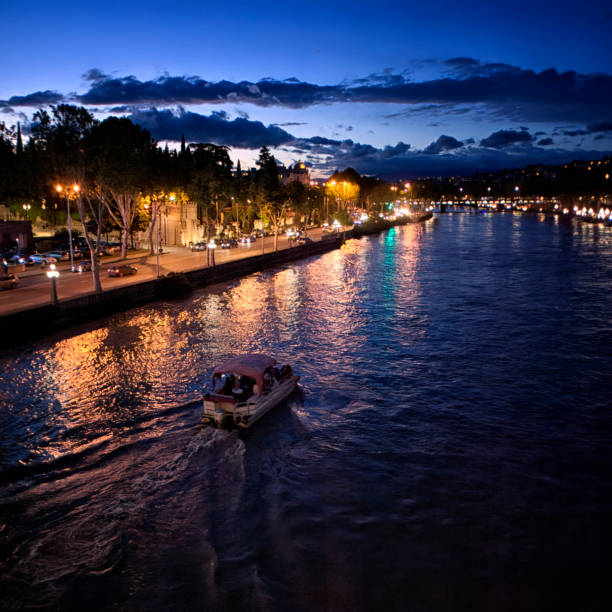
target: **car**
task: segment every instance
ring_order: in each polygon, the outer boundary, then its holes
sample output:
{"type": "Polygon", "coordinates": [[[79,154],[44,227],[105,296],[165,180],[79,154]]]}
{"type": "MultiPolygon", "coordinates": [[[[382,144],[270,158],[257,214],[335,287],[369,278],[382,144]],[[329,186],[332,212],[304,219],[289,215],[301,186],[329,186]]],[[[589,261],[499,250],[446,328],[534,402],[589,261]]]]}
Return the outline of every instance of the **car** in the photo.
{"type": "Polygon", "coordinates": [[[102,247],[105,252],[109,255],[119,253],[121,249],[121,244],[119,243],[109,243],[103,242],[101,241],[99,246],[102,247]]]}
{"type": "Polygon", "coordinates": [[[137,273],[137,268],[133,266],[126,264],[119,265],[115,265],[108,268],[108,277],[119,277],[133,275],[137,273]]]}
{"type": "Polygon", "coordinates": [[[91,265],[91,261],[87,259],[85,259],[77,263],[72,266],[72,272],[76,272],[80,273],[88,271],[90,271],[92,267],[91,265]]]}
{"type": "Polygon", "coordinates": [[[256,238],[254,236],[250,235],[248,236],[243,236],[240,241],[240,245],[243,246],[247,246],[255,242],[256,238]]]}
{"type": "Polygon", "coordinates": [[[26,258],[20,255],[15,254],[7,258],[8,263],[15,264],[22,264],[26,263],[26,258]]]}
{"type": "Polygon", "coordinates": [[[226,249],[238,247],[238,242],[237,240],[232,238],[233,239],[226,239],[222,241],[220,247],[226,249]]]}
{"type": "Polygon", "coordinates": [[[296,242],[299,244],[305,244],[312,243],[312,239],[310,237],[306,236],[300,236],[296,238],[296,242]]]}
{"type": "Polygon", "coordinates": [[[206,250],[207,246],[207,242],[198,242],[194,244],[193,244],[191,248],[192,251],[201,251],[206,250]]]}
{"type": "Polygon", "coordinates": [[[5,289],[13,289],[17,286],[18,282],[18,277],[13,274],[7,274],[9,275],[0,276],[0,289],[4,290],[5,289]]]}
{"type": "Polygon", "coordinates": [[[70,256],[68,252],[64,251],[51,251],[44,254],[46,257],[50,257],[54,258],[56,262],[57,262],[70,259],[70,256]]]}
{"type": "Polygon", "coordinates": [[[49,256],[41,254],[37,253],[30,255],[28,261],[32,264],[39,264],[43,266],[57,262],[56,258],[49,256]]]}

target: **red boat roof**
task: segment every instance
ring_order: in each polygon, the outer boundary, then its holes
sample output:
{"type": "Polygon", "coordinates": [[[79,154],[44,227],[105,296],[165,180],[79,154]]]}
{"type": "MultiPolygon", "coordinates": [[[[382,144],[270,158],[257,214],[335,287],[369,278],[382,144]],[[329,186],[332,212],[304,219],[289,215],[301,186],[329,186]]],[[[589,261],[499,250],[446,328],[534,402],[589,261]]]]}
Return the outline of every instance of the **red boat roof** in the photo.
{"type": "Polygon", "coordinates": [[[254,379],[259,386],[260,394],[263,389],[263,378],[265,370],[269,367],[276,365],[277,361],[272,357],[262,354],[243,354],[230,359],[216,367],[213,373],[213,377],[226,373],[234,373],[243,376],[248,376],[254,379]]]}

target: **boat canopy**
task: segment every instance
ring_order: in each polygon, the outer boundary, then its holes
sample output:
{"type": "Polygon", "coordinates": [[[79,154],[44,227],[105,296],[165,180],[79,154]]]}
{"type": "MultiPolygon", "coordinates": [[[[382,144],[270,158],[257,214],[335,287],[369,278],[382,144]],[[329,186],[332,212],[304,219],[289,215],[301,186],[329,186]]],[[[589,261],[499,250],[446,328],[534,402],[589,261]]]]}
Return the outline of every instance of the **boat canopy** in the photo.
{"type": "Polygon", "coordinates": [[[262,354],[243,354],[230,359],[216,367],[213,373],[213,379],[223,374],[232,373],[242,376],[248,376],[254,379],[258,385],[260,394],[263,392],[263,380],[266,369],[272,366],[276,365],[277,361],[272,357],[262,354]]]}

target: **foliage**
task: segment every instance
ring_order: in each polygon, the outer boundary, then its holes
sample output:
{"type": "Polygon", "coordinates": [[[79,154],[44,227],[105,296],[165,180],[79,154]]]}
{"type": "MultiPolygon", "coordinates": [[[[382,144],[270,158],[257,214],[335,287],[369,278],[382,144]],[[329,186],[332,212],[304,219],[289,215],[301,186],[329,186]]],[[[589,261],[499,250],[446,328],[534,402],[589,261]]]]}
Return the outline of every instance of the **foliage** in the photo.
{"type": "Polygon", "coordinates": [[[342,209],[335,212],[334,219],[338,221],[343,227],[348,227],[353,225],[353,221],[351,216],[346,210],[342,209]]]}
{"type": "Polygon", "coordinates": [[[173,272],[161,277],[156,281],[156,292],[159,297],[164,298],[180,297],[189,294],[193,289],[193,287],[185,274],[173,272]]]}

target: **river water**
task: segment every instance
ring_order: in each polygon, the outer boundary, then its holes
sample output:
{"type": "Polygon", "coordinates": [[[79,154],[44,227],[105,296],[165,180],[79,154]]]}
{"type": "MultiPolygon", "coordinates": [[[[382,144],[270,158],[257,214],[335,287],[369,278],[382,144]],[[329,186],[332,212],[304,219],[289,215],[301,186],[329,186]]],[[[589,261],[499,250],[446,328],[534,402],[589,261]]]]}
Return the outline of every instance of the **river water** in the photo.
{"type": "Polygon", "coordinates": [[[341,250],[200,291],[186,299],[139,308],[20,347],[0,360],[0,608],[147,610],[475,610],[610,609],[612,592],[609,581],[612,537],[612,233],[611,229],[530,215],[455,213],[348,243],[341,250]],[[301,390],[245,435],[198,426],[201,394],[215,364],[237,352],[269,352],[301,374],[301,390]]]}

